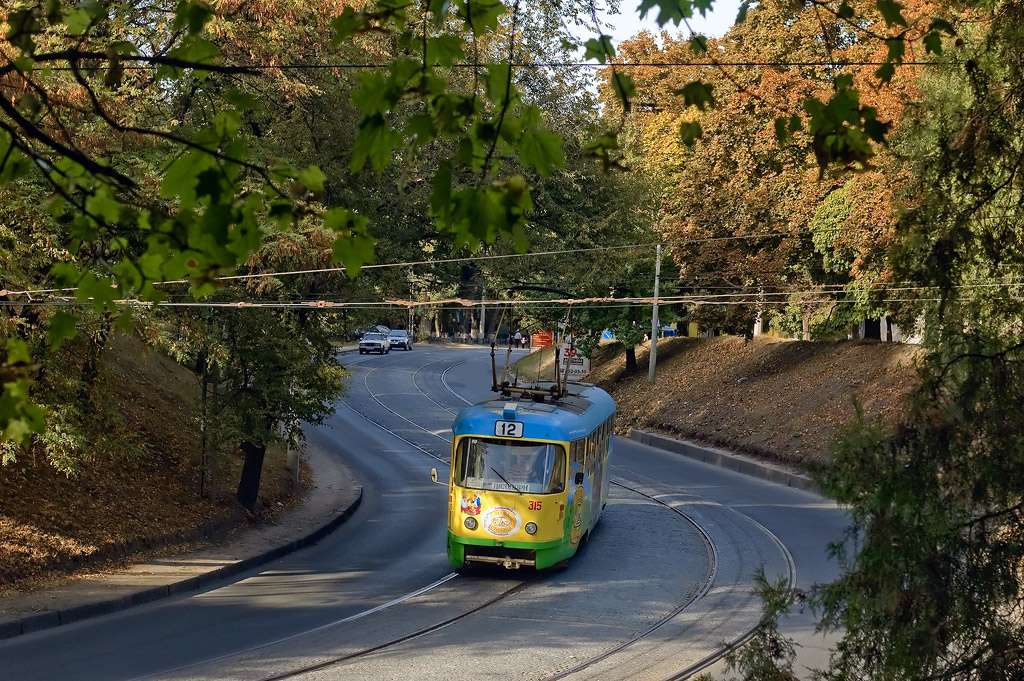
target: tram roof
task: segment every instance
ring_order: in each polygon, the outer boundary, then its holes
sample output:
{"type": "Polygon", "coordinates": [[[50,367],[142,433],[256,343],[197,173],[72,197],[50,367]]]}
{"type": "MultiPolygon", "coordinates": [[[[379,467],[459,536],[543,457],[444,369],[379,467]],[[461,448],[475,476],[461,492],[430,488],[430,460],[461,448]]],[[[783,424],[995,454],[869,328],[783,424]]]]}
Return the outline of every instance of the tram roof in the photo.
{"type": "MultiPolygon", "coordinates": [[[[455,435],[474,434],[485,436],[494,436],[494,422],[505,420],[520,421],[524,423],[524,437],[528,439],[570,440],[588,434],[615,411],[615,402],[605,391],[591,384],[569,383],[569,395],[556,400],[546,399],[542,402],[534,401],[533,396],[524,397],[514,391],[511,396],[497,396],[465,408],[456,418],[452,427],[455,435]],[[514,417],[508,418],[505,413],[514,404],[514,417]]],[[[543,382],[529,387],[540,390],[548,390],[555,384],[543,382]]]]}

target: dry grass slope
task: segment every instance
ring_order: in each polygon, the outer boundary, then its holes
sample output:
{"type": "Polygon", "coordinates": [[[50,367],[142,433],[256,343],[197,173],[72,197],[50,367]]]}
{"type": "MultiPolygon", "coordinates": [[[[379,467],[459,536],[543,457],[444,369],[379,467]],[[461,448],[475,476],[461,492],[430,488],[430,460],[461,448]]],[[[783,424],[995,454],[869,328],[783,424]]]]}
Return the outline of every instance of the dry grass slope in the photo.
{"type": "MultiPolygon", "coordinates": [[[[617,431],[624,433],[635,427],[717,446],[778,462],[797,465],[810,461],[826,461],[837,430],[855,416],[854,398],[860,403],[866,415],[890,424],[895,423],[916,383],[916,364],[921,350],[915,346],[867,341],[833,343],[789,341],[761,337],[748,341],[731,335],[705,339],[671,338],[659,340],[655,384],[648,383],[648,347],[637,347],[638,373],[632,376],[624,376],[624,348],[618,344],[603,345],[596,353],[589,379],[609,391],[618,403],[617,431]]],[[[536,353],[520,364],[520,375],[528,380],[538,375],[551,377],[551,354],[536,353]]]]}
{"type": "MultiPolygon", "coordinates": [[[[0,596],[60,582],[83,572],[115,569],[124,562],[156,553],[174,553],[193,548],[261,518],[246,518],[232,497],[239,461],[228,458],[218,472],[208,499],[199,496],[195,410],[199,387],[192,373],[157,353],[149,353],[139,340],[125,336],[113,336],[99,379],[108,398],[94,408],[120,410],[128,428],[144,445],[145,453],[135,458],[112,457],[103,451],[90,451],[79,475],[71,478],[58,473],[38,454],[23,455],[13,464],[0,468],[0,596]]],[[[261,491],[267,517],[276,513],[293,497],[282,456],[269,452],[261,491]]]]}
{"type": "Polygon", "coordinates": [[[624,377],[622,354],[595,369],[591,378],[610,391],[619,403],[619,428],[640,428],[711,444],[791,465],[828,459],[830,446],[841,426],[855,418],[855,398],[867,416],[891,425],[899,419],[907,397],[916,385],[916,364],[920,351],[916,346],[871,342],[802,342],[759,338],[749,341],[731,336],[704,339],[672,338],[659,342],[655,385],[647,382],[647,352],[638,353],[640,376],[624,377]]]}

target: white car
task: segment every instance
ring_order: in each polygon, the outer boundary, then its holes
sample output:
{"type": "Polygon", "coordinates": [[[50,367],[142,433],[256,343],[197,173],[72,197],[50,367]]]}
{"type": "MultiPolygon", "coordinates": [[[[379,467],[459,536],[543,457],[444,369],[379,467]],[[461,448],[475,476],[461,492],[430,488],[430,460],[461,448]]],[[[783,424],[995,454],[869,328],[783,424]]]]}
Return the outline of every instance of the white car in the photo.
{"type": "Polygon", "coordinates": [[[386,336],[380,333],[373,333],[369,332],[364,334],[359,343],[359,354],[367,354],[371,352],[378,352],[381,354],[387,354],[390,350],[391,344],[386,336]]]}

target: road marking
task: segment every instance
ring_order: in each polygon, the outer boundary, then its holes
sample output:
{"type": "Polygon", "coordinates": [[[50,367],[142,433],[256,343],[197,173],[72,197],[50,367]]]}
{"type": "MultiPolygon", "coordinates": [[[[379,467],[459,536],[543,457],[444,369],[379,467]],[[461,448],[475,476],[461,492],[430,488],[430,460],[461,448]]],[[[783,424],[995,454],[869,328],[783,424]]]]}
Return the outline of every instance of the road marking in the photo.
{"type": "Polygon", "coordinates": [[[312,634],[380,612],[436,588],[457,577],[459,573],[453,572],[430,584],[385,603],[347,617],[301,632],[279,639],[241,650],[171,669],[136,678],[131,681],[143,681],[147,679],[159,678],[174,673],[254,652],[312,634]]]}

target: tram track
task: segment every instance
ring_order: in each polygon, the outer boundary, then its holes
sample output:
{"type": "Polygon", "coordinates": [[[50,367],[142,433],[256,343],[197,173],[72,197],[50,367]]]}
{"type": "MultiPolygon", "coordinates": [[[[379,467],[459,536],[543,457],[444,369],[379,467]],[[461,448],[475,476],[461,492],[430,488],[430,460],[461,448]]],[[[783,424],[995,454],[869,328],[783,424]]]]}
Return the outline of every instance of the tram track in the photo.
{"type": "MultiPolygon", "coordinates": [[[[392,361],[368,370],[363,376],[363,384],[367,393],[380,407],[416,428],[425,432],[449,444],[451,440],[407,418],[387,405],[378,398],[369,387],[369,379],[370,375],[380,369],[385,369],[394,365],[398,361],[392,361]]],[[[436,405],[444,411],[453,416],[457,413],[457,409],[446,406],[432,397],[428,392],[420,387],[416,379],[423,370],[433,365],[443,363],[443,360],[433,360],[416,368],[413,374],[412,385],[424,398],[436,405]]],[[[450,394],[468,406],[473,403],[461,395],[449,385],[447,378],[449,372],[459,366],[468,363],[471,359],[465,359],[448,365],[441,373],[441,383],[450,394]]],[[[368,420],[378,425],[377,422],[353,408],[352,409],[368,420]]],[[[409,441],[403,437],[403,441],[409,441]]]]}
{"type": "MultiPolygon", "coordinates": [[[[686,601],[639,634],[602,653],[554,675],[545,677],[544,681],[553,681],[577,674],[603,660],[607,659],[655,633],[705,596],[714,584],[718,565],[718,552],[712,537],[698,522],[678,508],[650,494],[620,482],[612,481],[612,484],[645,498],[677,514],[694,527],[706,544],[710,558],[710,568],[706,579],[697,592],[686,601]]],[[[439,630],[480,611],[524,589],[544,573],[538,573],[513,588],[465,613],[391,641],[281,676],[270,677],[264,681],[274,681],[336,665],[402,644],[439,630]]],[[[437,459],[437,457],[386,427],[352,408],[354,412],[394,436],[437,459]]],[[[405,421],[409,421],[386,406],[373,394],[368,381],[368,376],[380,366],[364,374],[364,388],[374,401],[405,421]]],[[[464,360],[446,368],[442,374],[442,382],[449,391],[469,403],[451,388],[444,379],[448,371],[469,360],[464,360]]],[[[795,573],[791,566],[790,575],[791,583],[795,582],[795,573]]],[[[691,673],[695,673],[714,661],[711,660],[691,673]]],[[[418,371],[437,362],[430,362],[416,370],[418,371]]],[[[417,390],[426,395],[417,385],[417,390]]]]}
{"type": "MultiPolygon", "coordinates": [[[[343,665],[424,637],[463,621],[524,591],[548,573],[537,572],[474,607],[433,624],[384,642],[348,653],[266,677],[261,677],[260,681],[279,681],[343,665]]],[[[598,655],[592,657],[554,675],[543,677],[545,681],[567,678],[617,654],[650,636],[677,617],[703,598],[713,586],[717,574],[718,554],[713,538],[697,521],[679,509],[651,494],[619,482],[612,482],[616,486],[668,509],[680,516],[695,528],[700,534],[709,550],[711,558],[711,567],[705,580],[698,591],[659,620],[637,635],[598,655]]],[[[708,666],[725,654],[729,648],[725,646],[722,650],[679,673],[667,678],[674,681],[687,678],[708,666]]],[[[297,634],[261,647],[280,644],[381,610],[385,607],[381,606],[372,610],[320,627],[313,631],[297,634]]],[[[458,573],[454,574],[418,591],[412,595],[419,595],[456,577],[458,573]]],[[[753,629],[746,636],[752,635],[753,629]]]]}
{"type": "MultiPolygon", "coordinates": [[[[555,674],[541,678],[547,681],[577,676],[597,664],[624,652],[656,633],[705,597],[715,583],[720,562],[718,549],[713,538],[700,522],[664,498],[665,494],[617,481],[610,482],[617,487],[669,510],[694,528],[706,547],[709,563],[706,577],[693,594],[640,632],[604,651],[555,674]]],[[[546,576],[547,572],[536,572],[472,607],[441,620],[378,643],[261,678],[261,681],[276,681],[293,678],[353,663],[376,653],[382,653],[464,622],[527,590],[546,576]]],[[[333,622],[255,647],[201,663],[210,664],[260,651],[316,634],[409,601],[459,577],[460,572],[452,572],[431,584],[389,602],[333,622]]],[[[411,447],[442,463],[449,462],[359,410],[346,401],[345,405],[354,414],[411,447]]],[[[370,399],[390,413],[426,432],[432,432],[391,409],[374,393],[369,376],[378,369],[385,369],[393,363],[374,367],[363,376],[363,386],[370,399]]],[[[667,679],[672,681],[688,678],[722,657],[730,647],[726,646],[667,679]]],[[[754,627],[729,645],[735,645],[748,639],[756,631],[754,627]]],[[[795,582],[795,570],[789,553],[790,583],[795,582]]],[[[413,375],[439,362],[435,359],[417,368],[413,375]]],[[[780,541],[766,529],[755,523],[781,546],[780,541]]],[[[441,376],[467,360],[448,366],[441,376]]],[[[416,384],[415,389],[426,397],[426,393],[416,384]]],[[[458,395],[448,384],[444,383],[453,395],[458,395]]]]}
{"type": "MultiPolygon", "coordinates": [[[[581,662],[566,670],[544,678],[543,681],[553,681],[566,678],[583,671],[602,661],[608,659],[650,636],[673,620],[706,595],[714,583],[718,565],[718,551],[711,536],[699,523],[679,509],[650,494],[613,480],[611,484],[627,489],[671,510],[690,522],[708,544],[712,559],[712,568],[702,588],[687,601],[639,634],[607,651],[581,662]]],[[[683,681],[705,669],[721,659],[730,651],[750,640],[757,631],[758,626],[754,626],[717,650],[676,673],[664,678],[663,681],[683,681]]],[[[757,521],[745,516],[753,524],[772,539],[784,556],[788,567],[788,588],[793,588],[796,583],[796,571],[795,562],[789,551],[777,536],[757,521]]]]}
{"type": "MultiPolygon", "coordinates": [[[[449,464],[448,459],[440,456],[419,445],[391,429],[357,409],[348,402],[343,400],[342,403],[356,415],[417,450],[445,465],[449,464]]],[[[379,400],[369,387],[368,378],[372,372],[391,365],[390,363],[382,367],[378,366],[366,372],[363,377],[363,384],[368,396],[382,408],[414,426],[450,444],[450,440],[434,433],[402,416],[379,400]]],[[[437,363],[436,359],[418,368],[417,372],[430,365],[437,363]]],[[[413,381],[415,389],[425,395],[425,393],[413,381]]]]}
{"type": "MultiPolygon", "coordinates": [[[[649,493],[621,482],[611,481],[614,485],[668,509],[681,517],[695,529],[707,546],[710,562],[707,578],[694,594],[644,630],[607,650],[550,676],[543,677],[544,681],[554,681],[575,676],[601,662],[614,657],[650,637],[684,613],[708,594],[715,582],[719,564],[718,550],[711,535],[700,523],[680,509],[660,498],[658,493],[649,493]]],[[[539,572],[473,608],[439,622],[377,645],[269,677],[265,677],[262,681],[292,678],[359,659],[429,635],[469,618],[525,590],[545,573],[539,572]]],[[[691,677],[724,657],[729,651],[749,640],[758,630],[755,625],[725,645],[676,673],[666,677],[662,681],[680,681],[691,677]]],[[[788,583],[791,588],[796,582],[795,562],[789,552],[779,539],[759,522],[746,518],[771,538],[781,551],[788,567],[788,583]]],[[[386,432],[438,461],[449,463],[346,403],[353,412],[386,432]]],[[[451,442],[389,408],[371,391],[368,376],[381,367],[376,367],[365,374],[363,383],[368,395],[379,405],[402,420],[445,441],[451,442]]],[[[468,403],[443,380],[446,373],[468,359],[447,367],[442,374],[442,382],[448,390],[468,403]]],[[[436,404],[443,406],[428,396],[414,381],[415,389],[436,404]]],[[[432,361],[418,368],[416,373],[438,361],[432,361]]]]}
{"type": "MultiPolygon", "coordinates": [[[[731,651],[748,642],[756,633],[761,623],[757,624],[714,652],[673,675],[666,677],[661,681],[683,681],[702,671],[725,657],[731,651]]],[[[777,536],[757,521],[747,516],[748,520],[773,539],[785,557],[789,570],[787,588],[792,590],[796,584],[796,566],[793,557],[788,549],[777,536]]]]}
{"type": "Polygon", "coordinates": [[[470,360],[462,360],[464,361],[448,366],[441,375],[441,383],[447,389],[456,397],[461,400],[467,405],[471,405],[473,403],[461,395],[449,386],[447,379],[448,372],[456,367],[468,362],[470,360]]]}
{"type": "Polygon", "coordinates": [[[711,568],[705,581],[697,593],[641,633],[603,653],[592,657],[552,676],[545,677],[544,681],[552,681],[565,678],[583,671],[597,663],[609,658],[651,635],[673,620],[693,604],[703,598],[714,583],[718,566],[718,553],[714,541],[699,523],[679,509],[651,495],[619,482],[611,481],[611,484],[628,490],[671,510],[683,518],[695,528],[707,545],[711,559],[711,568]]]}
{"type": "MultiPolygon", "coordinates": [[[[424,637],[466,620],[526,590],[550,573],[536,571],[517,583],[471,608],[440,621],[375,645],[268,676],[260,677],[260,681],[281,681],[343,665],[424,637]]],[[[717,572],[717,550],[711,537],[696,521],[683,512],[653,495],[621,483],[613,482],[613,484],[642,498],[650,500],[682,517],[699,532],[712,554],[712,568],[700,589],[693,596],[641,633],[605,652],[552,676],[544,677],[544,681],[566,678],[616,654],[649,636],[668,623],[706,595],[714,583],[717,572]]],[[[309,631],[301,632],[242,651],[161,673],[162,676],[237,657],[273,647],[341,625],[390,608],[427,592],[458,577],[460,573],[454,572],[429,585],[402,597],[376,607],[318,627],[309,631]]],[[[157,676],[146,676],[132,681],[147,681],[157,676]]]]}
{"type": "Polygon", "coordinates": [[[318,671],[346,663],[422,637],[450,626],[471,616],[524,590],[532,582],[539,578],[541,572],[530,577],[469,610],[451,617],[433,625],[421,629],[384,643],[358,651],[279,674],[263,678],[259,681],[279,681],[318,671]]]}
{"type": "MultiPolygon", "coordinates": [[[[369,387],[369,377],[376,371],[392,366],[395,362],[391,362],[382,366],[377,366],[363,374],[363,383],[367,393],[379,406],[410,425],[450,444],[450,439],[436,433],[409,419],[392,408],[379,399],[369,387]]],[[[446,412],[448,410],[431,398],[415,384],[415,373],[432,364],[436,363],[436,361],[431,361],[416,369],[412,383],[414,388],[430,401],[441,406],[446,412]]],[[[364,415],[367,420],[376,423],[364,415]]]]}
{"type": "MultiPolygon", "coordinates": [[[[748,573],[759,564],[782,576],[787,569],[766,533],[786,556],[793,585],[796,567],[779,539],[745,513],[709,499],[689,476],[670,476],[658,467],[616,466],[611,511],[595,532],[593,542],[563,571],[487,574],[452,569],[443,558],[443,540],[437,522],[442,492],[414,472],[427,460],[448,464],[437,434],[459,397],[454,385],[474,397],[480,358],[447,357],[437,352],[405,360],[408,370],[387,361],[368,365],[339,410],[342,435],[318,444],[354,453],[368,479],[376,483],[365,524],[346,527],[355,543],[336,542],[257,576],[251,583],[211,597],[184,600],[152,618],[152,626],[129,625],[134,631],[161,632],[160,648],[145,648],[139,663],[118,662],[121,651],[86,651],[80,670],[105,662],[134,679],[232,679],[347,678],[370,681],[382,678],[450,678],[472,657],[491,678],[685,679],[697,673],[755,634],[758,610],[748,573]],[[438,425],[429,441],[404,420],[379,407],[388,401],[428,427],[438,425]],[[388,365],[396,373],[364,375],[388,365]],[[416,390],[429,404],[407,387],[410,373],[416,390]]],[[[114,674],[93,672],[89,678],[114,678],[114,674]]],[[[761,503],[745,497],[739,507],[761,503]]]]}

